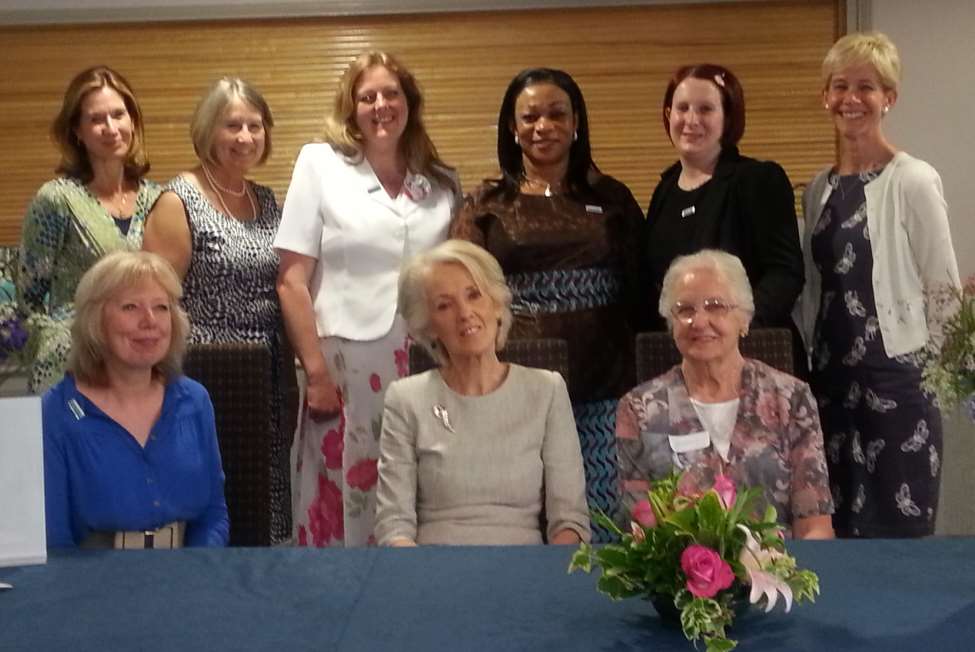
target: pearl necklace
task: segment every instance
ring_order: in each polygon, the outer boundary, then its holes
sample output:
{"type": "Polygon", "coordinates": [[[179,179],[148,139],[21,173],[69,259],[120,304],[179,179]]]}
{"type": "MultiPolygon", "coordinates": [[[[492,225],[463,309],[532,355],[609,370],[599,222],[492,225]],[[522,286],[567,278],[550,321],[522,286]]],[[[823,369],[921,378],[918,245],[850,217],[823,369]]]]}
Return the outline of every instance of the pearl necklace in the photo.
{"type": "MultiPolygon", "coordinates": [[[[223,197],[223,190],[215,181],[204,163],[202,167],[204,171],[206,179],[216,195],[222,209],[225,214],[240,221],[245,221],[230,211],[223,197]]],[[[258,215],[257,207],[251,193],[247,192],[247,183],[245,178],[243,185],[243,189],[240,194],[228,193],[234,196],[239,197],[246,194],[252,210],[252,215],[251,220],[257,219],[258,215]]]]}
{"type": "Polygon", "coordinates": [[[223,187],[216,182],[215,178],[205,163],[201,162],[201,166],[208,181],[213,189],[237,198],[243,197],[247,189],[246,179],[242,181],[242,188],[238,191],[223,187]]]}

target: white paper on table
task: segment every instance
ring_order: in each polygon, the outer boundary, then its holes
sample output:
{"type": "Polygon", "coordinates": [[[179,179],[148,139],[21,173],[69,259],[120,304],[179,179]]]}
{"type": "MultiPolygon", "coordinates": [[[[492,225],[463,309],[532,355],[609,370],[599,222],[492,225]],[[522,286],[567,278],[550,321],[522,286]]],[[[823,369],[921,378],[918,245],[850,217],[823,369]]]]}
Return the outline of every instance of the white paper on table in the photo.
{"type": "Polygon", "coordinates": [[[45,563],[47,559],[44,496],[41,399],[36,396],[10,398],[0,398],[0,567],[6,566],[45,563]]]}

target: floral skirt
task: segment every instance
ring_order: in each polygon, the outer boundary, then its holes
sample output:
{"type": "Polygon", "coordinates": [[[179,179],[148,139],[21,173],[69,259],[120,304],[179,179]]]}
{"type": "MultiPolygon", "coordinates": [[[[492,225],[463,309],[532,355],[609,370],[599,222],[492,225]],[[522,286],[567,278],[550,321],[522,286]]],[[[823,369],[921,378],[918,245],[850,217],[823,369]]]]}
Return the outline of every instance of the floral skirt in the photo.
{"type": "Polygon", "coordinates": [[[384,392],[389,383],[408,374],[407,334],[403,321],[397,316],[389,333],[378,340],[356,341],[338,337],[323,338],[320,343],[330,374],[340,391],[342,408],[337,418],[319,422],[312,421],[308,416],[302,387],[302,407],[292,449],[292,501],[295,541],[298,546],[349,547],[374,545],[375,497],[384,392]]]}

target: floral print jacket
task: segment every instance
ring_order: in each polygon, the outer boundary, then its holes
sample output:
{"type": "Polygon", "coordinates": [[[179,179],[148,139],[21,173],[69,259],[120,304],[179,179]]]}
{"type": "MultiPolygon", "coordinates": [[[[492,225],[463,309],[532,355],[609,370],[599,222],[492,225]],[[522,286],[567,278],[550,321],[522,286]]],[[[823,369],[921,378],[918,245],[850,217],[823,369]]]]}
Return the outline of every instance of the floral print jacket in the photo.
{"type": "Polygon", "coordinates": [[[692,470],[690,476],[698,491],[711,487],[716,475],[723,471],[740,487],[763,486],[767,503],[775,507],[781,524],[790,526],[795,519],[833,513],[833,503],[829,488],[822,433],[816,403],[807,384],[756,360],[746,359],[742,374],[737,420],[731,437],[728,463],[724,461],[703,433],[704,428],[690,400],[680,365],[632,390],[619,402],[616,431],[623,499],[627,514],[635,500],[644,497],[650,481],[664,477],[675,468],[692,470]]]}

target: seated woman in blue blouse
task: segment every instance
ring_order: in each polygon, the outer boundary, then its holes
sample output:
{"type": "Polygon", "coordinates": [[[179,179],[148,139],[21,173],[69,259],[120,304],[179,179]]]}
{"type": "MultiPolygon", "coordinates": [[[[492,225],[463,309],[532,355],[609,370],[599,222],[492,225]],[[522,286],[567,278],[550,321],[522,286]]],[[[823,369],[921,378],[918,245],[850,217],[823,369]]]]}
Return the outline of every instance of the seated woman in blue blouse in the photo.
{"type": "Polygon", "coordinates": [[[76,318],[71,328],[72,344],[66,377],[42,397],[47,537],[48,547],[101,547],[134,548],[226,545],[230,528],[223,489],[224,477],[216,435],[213,408],[205,388],[180,374],[189,322],[179,303],[183,291],[172,267],[157,255],[145,252],[117,252],[104,257],[82,277],[75,294],[76,318]]]}

